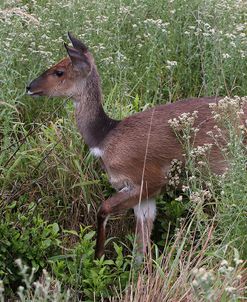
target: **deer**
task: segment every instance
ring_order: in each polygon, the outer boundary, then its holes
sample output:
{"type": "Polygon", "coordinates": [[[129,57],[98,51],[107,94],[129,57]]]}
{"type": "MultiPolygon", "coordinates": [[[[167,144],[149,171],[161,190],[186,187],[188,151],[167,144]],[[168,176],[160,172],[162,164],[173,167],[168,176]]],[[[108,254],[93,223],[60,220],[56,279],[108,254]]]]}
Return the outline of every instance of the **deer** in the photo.
{"type": "MultiPolygon", "coordinates": [[[[150,241],[150,237],[156,215],[156,207],[155,198],[160,194],[165,191],[168,181],[167,175],[169,171],[171,161],[175,158],[184,162],[183,149],[174,132],[167,121],[185,112],[198,111],[198,116],[194,124],[199,130],[194,141],[194,146],[199,146],[207,143],[212,144],[212,138],[206,133],[214,128],[215,122],[211,115],[210,104],[219,102],[219,97],[210,97],[190,98],[155,106],[140,112],[131,115],[121,120],[115,120],[108,116],[103,107],[100,77],[92,54],[86,45],[68,32],[68,37],[73,46],[63,43],[67,52],[67,56],[44,72],[26,87],[27,95],[34,96],[63,97],[72,99],[75,106],[75,117],[78,129],[90,151],[95,157],[100,159],[112,185],[116,192],[107,199],[102,201],[97,213],[97,235],[95,253],[95,259],[101,258],[104,254],[106,235],[105,228],[109,216],[133,208],[136,219],[136,232],[138,251],[143,259],[150,241]]],[[[209,157],[210,167],[215,174],[223,173],[227,166],[219,149],[213,144],[209,157]]],[[[245,109],[245,119],[247,114],[245,109]]]]}

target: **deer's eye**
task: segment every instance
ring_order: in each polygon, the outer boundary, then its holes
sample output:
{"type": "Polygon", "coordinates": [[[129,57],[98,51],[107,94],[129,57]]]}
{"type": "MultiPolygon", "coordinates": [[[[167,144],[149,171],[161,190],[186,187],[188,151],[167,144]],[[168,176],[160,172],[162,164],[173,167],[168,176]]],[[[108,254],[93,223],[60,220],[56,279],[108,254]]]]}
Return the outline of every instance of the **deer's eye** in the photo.
{"type": "Polygon", "coordinates": [[[64,73],[64,71],[56,70],[54,73],[56,76],[61,77],[64,73]]]}

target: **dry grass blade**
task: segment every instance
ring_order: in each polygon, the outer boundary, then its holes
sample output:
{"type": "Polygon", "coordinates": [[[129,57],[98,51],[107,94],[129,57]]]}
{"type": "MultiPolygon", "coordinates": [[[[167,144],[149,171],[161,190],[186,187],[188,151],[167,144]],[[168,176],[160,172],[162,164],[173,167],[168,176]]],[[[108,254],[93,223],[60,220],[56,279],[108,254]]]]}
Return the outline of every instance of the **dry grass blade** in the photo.
{"type": "Polygon", "coordinates": [[[23,19],[27,21],[28,23],[30,22],[36,25],[40,25],[40,22],[37,17],[33,16],[34,15],[29,14],[20,8],[16,7],[14,8],[10,8],[2,10],[0,10],[0,14],[3,16],[15,15],[19,16],[23,19]]]}

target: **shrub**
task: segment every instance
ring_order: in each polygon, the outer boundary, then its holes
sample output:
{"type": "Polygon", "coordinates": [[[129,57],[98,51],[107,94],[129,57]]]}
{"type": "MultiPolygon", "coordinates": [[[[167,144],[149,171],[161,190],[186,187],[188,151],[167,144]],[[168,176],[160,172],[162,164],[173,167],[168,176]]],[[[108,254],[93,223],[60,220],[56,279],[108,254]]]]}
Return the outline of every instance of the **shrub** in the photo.
{"type": "Polygon", "coordinates": [[[6,286],[16,289],[21,283],[21,277],[18,273],[18,268],[15,262],[16,258],[21,258],[25,264],[34,268],[37,275],[41,272],[42,268],[47,267],[47,260],[53,255],[57,253],[60,249],[60,231],[57,223],[50,224],[37,214],[35,216],[33,210],[29,209],[25,213],[17,212],[16,213],[12,210],[6,213],[0,224],[0,280],[1,278],[6,286]]]}

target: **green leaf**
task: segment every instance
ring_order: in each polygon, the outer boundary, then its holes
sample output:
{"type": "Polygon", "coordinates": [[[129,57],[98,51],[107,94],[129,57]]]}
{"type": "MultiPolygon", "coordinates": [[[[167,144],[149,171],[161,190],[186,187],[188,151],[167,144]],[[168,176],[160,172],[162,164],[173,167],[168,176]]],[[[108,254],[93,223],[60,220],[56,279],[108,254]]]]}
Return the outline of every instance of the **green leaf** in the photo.
{"type": "Polygon", "coordinates": [[[90,231],[89,233],[85,234],[83,238],[86,240],[91,240],[95,235],[95,231],[90,231]]]}
{"type": "Polygon", "coordinates": [[[53,223],[52,225],[52,229],[55,235],[56,234],[59,232],[59,225],[57,223],[53,223]]]}

